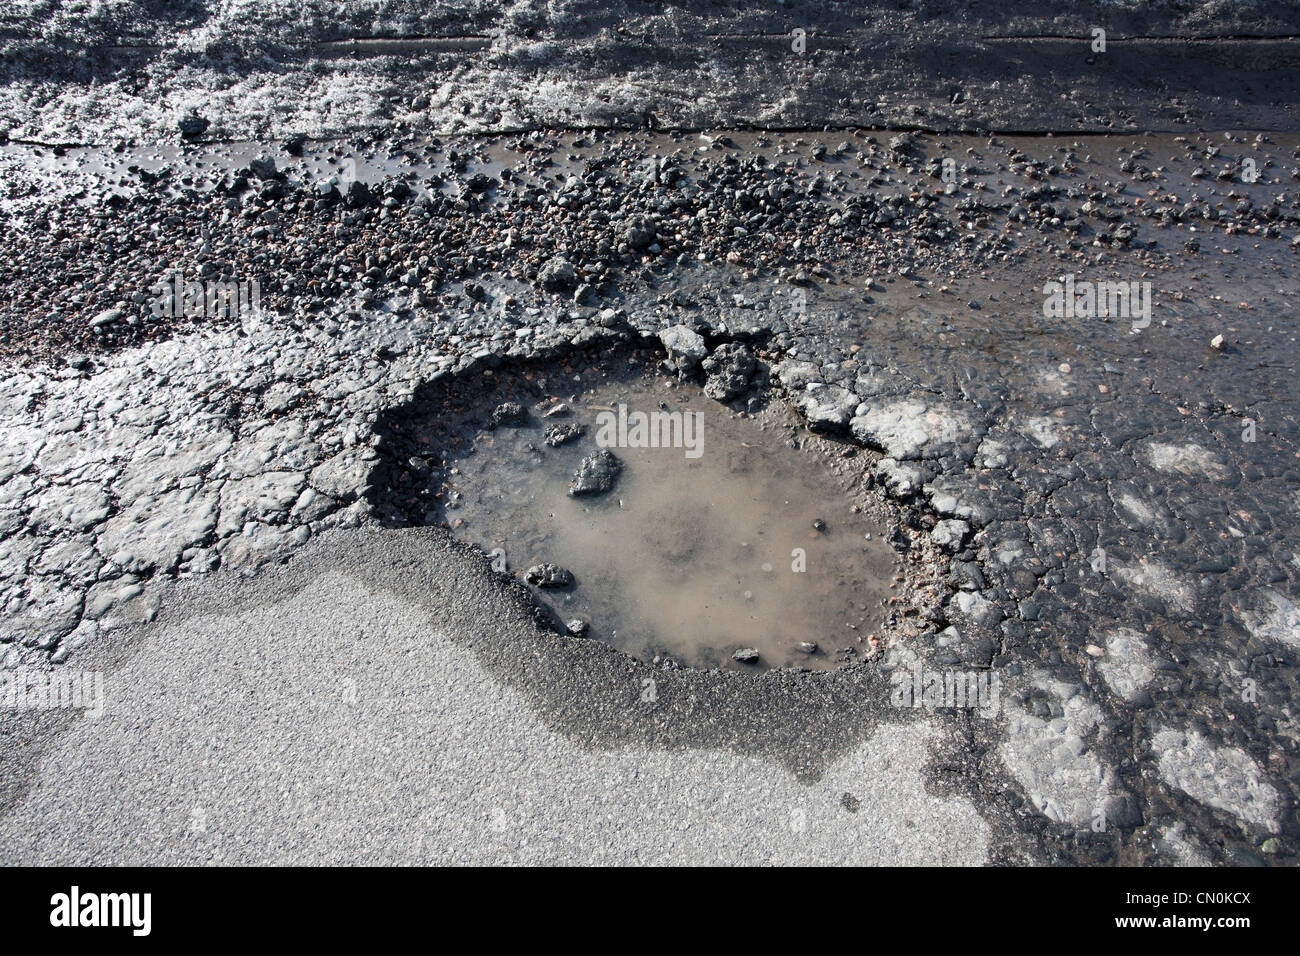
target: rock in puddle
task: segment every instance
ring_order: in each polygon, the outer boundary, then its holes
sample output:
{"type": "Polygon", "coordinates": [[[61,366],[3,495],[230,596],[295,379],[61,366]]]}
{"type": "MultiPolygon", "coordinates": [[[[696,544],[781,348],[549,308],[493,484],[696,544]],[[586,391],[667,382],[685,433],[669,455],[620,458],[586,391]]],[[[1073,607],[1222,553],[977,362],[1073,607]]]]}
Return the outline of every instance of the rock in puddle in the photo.
{"type": "Polygon", "coordinates": [[[525,581],[531,585],[544,588],[560,588],[570,586],[573,582],[573,576],[571,572],[553,563],[545,563],[530,567],[525,573],[525,581]]]}
{"type": "Polygon", "coordinates": [[[612,489],[618,475],[622,469],[622,462],[608,450],[604,449],[583,459],[577,472],[569,484],[569,495],[576,497],[602,494],[612,489]]]}
{"type": "Polygon", "coordinates": [[[586,426],[578,423],[570,423],[550,426],[545,433],[544,442],[551,447],[559,447],[583,436],[586,432],[586,426]]]}
{"type": "Polygon", "coordinates": [[[508,426],[521,426],[527,422],[527,413],[523,406],[514,402],[505,402],[495,408],[490,416],[489,427],[494,429],[503,425],[508,426]]]}

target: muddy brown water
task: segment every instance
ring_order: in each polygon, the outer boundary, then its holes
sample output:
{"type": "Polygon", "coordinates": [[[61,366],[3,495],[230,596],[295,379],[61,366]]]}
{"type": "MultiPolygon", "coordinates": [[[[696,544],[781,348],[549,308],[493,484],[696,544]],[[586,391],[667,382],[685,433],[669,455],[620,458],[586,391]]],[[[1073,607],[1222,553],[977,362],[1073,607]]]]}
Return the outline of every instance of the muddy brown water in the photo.
{"type": "Polygon", "coordinates": [[[567,417],[542,418],[550,399],[531,406],[527,424],[478,433],[472,452],[449,462],[442,494],[446,518],[456,536],[491,552],[520,578],[531,566],[549,561],[571,571],[575,580],[569,589],[535,589],[562,622],[578,620],[588,624],[587,635],[649,661],[664,656],[695,667],[828,669],[868,653],[897,564],[880,526],[852,504],[852,466],[833,469],[827,456],[788,444],[810,441],[783,409],[771,409],[754,418],[742,418],[694,386],[650,376],[629,382],[600,381],[578,394],[559,396],[571,407],[567,417]],[[634,426],[636,412],[697,414],[698,432],[672,430],[682,447],[631,447],[636,431],[619,447],[616,429],[602,435],[602,424],[618,418],[621,405],[634,426]],[[567,487],[582,458],[598,450],[604,437],[623,466],[613,490],[597,497],[574,498],[567,487]],[[556,423],[586,425],[586,435],[557,449],[544,444],[545,428],[556,423]],[[742,664],[732,656],[743,648],[757,649],[759,660],[742,664]]]}

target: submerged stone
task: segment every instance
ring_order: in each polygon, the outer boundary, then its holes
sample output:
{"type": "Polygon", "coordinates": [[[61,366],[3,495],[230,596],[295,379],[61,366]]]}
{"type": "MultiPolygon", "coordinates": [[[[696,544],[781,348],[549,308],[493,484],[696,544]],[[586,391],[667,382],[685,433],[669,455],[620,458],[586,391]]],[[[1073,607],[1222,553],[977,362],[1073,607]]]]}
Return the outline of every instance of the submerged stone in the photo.
{"type": "Polygon", "coordinates": [[[521,426],[527,422],[527,412],[521,404],[513,402],[506,402],[497,406],[492,413],[490,419],[490,427],[494,429],[502,425],[511,426],[521,426]]]}
{"type": "Polygon", "coordinates": [[[530,567],[525,574],[525,579],[528,584],[539,587],[548,588],[557,588],[566,587],[573,583],[573,576],[571,572],[553,563],[546,563],[530,567]]]}
{"type": "Polygon", "coordinates": [[[569,483],[569,494],[574,497],[603,494],[612,489],[618,476],[622,469],[622,465],[618,458],[606,449],[602,450],[583,459],[577,472],[569,483]]]}
{"type": "Polygon", "coordinates": [[[571,423],[567,424],[549,426],[544,437],[545,444],[551,447],[559,447],[583,436],[586,432],[586,426],[578,423],[571,423]]]}
{"type": "MultiPolygon", "coordinates": [[[[735,416],[692,383],[682,384],[648,374],[630,380],[611,377],[595,388],[557,395],[558,382],[498,382],[488,409],[461,406],[454,418],[434,415],[432,449],[466,448],[465,453],[444,459],[450,467],[439,489],[446,519],[458,538],[516,555],[520,570],[555,563],[570,571],[579,587],[541,587],[545,572],[534,572],[534,594],[564,634],[573,620],[587,622],[584,635],[649,661],[668,657],[687,666],[755,670],[789,667],[827,671],[846,659],[815,647],[823,635],[879,633],[897,562],[882,528],[858,506],[854,491],[868,464],[832,465],[830,445],[811,456],[787,445],[785,438],[798,419],[779,407],[767,410],[758,421],[735,416]],[[533,411],[525,427],[497,432],[494,442],[475,443],[472,439],[495,402],[517,400],[533,411]],[[692,432],[659,430],[660,438],[676,433],[683,441],[642,441],[640,420],[656,415],[692,423],[692,432]],[[550,429],[585,425],[588,437],[551,448],[543,440],[550,429]],[[547,420],[544,411],[563,400],[570,406],[570,418],[547,420]],[[733,658],[738,649],[758,653],[755,659],[733,658]]],[[[583,381],[623,371],[613,359],[607,365],[579,366],[583,381]]]]}

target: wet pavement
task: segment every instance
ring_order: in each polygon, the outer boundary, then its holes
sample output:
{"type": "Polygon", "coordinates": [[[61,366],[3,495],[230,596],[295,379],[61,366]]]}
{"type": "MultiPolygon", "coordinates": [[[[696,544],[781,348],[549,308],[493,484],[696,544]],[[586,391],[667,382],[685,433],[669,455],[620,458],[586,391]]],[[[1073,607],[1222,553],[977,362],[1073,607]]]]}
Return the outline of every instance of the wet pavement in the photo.
{"type": "Polygon", "coordinates": [[[798,418],[774,407],[757,412],[730,411],[691,383],[642,372],[644,360],[632,353],[591,365],[546,365],[518,376],[497,376],[486,401],[458,415],[452,409],[465,401],[463,389],[430,400],[424,428],[416,415],[403,423],[402,435],[422,467],[406,482],[393,482],[375,494],[380,511],[392,508],[405,522],[449,526],[457,539],[473,542],[492,558],[494,568],[535,585],[540,600],[556,614],[556,628],[607,642],[642,659],[701,667],[822,669],[876,655],[887,643],[882,608],[899,603],[897,559],[884,538],[886,510],[864,486],[871,471],[865,456],[844,457],[845,446],[809,437],[798,418]],[[620,466],[613,487],[601,494],[573,496],[570,478],[595,447],[608,449],[620,466]],[[515,423],[486,429],[487,408],[508,398],[525,411],[515,423]],[[533,569],[556,564],[562,572],[536,576],[533,569]]]}

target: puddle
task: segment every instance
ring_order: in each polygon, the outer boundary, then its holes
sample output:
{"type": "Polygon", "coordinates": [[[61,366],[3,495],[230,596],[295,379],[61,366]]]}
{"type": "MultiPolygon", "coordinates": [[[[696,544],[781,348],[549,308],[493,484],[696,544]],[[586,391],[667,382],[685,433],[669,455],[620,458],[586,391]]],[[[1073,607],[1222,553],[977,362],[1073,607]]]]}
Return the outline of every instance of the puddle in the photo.
{"type": "Polygon", "coordinates": [[[572,583],[533,588],[561,626],[580,620],[586,635],[648,661],[664,657],[695,667],[827,669],[871,653],[898,562],[882,535],[883,521],[863,510],[865,461],[842,457],[843,446],[808,435],[785,409],[771,408],[747,418],[706,396],[700,388],[651,374],[614,374],[630,364],[625,359],[580,373],[530,373],[499,382],[483,400],[431,414],[427,430],[410,432],[422,452],[439,456],[425,484],[433,506],[416,521],[446,523],[454,535],[493,555],[496,566],[523,580],[530,568],[550,563],[572,574],[572,583]],[[574,497],[568,489],[583,460],[605,445],[622,466],[608,492],[574,497]],[[638,414],[660,412],[682,418],[660,418],[669,447],[638,447],[638,414]],[[488,427],[494,408],[510,400],[525,408],[523,424],[488,427]],[[556,448],[546,444],[546,434],[553,427],[586,429],[583,435],[556,448]],[[734,658],[744,648],[759,652],[752,662],[734,658]],[[628,423],[621,445],[616,427],[620,417],[628,423]],[[565,414],[546,416],[558,404],[569,406],[565,414]]]}

